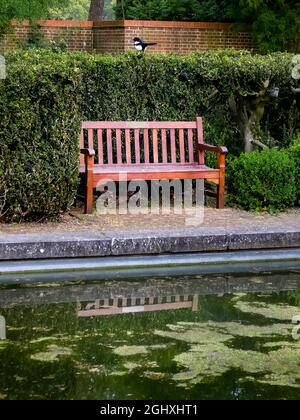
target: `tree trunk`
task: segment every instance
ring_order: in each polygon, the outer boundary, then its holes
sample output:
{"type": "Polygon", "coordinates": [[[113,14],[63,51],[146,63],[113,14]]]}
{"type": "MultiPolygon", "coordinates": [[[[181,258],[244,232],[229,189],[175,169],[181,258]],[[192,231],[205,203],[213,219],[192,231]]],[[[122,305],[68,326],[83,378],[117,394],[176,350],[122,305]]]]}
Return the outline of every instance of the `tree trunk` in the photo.
{"type": "Polygon", "coordinates": [[[260,128],[261,121],[264,115],[265,107],[269,100],[269,96],[267,92],[269,81],[263,83],[261,91],[252,96],[236,98],[232,96],[229,100],[229,104],[232,115],[236,120],[244,140],[244,152],[250,152],[254,150],[255,146],[264,149],[268,147],[256,138],[256,130],[260,128]]]}
{"type": "Polygon", "coordinates": [[[102,20],[104,11],[104,0],[91,0],[91,3],[89,13],[89,21],[93,21],[102,20]]]}

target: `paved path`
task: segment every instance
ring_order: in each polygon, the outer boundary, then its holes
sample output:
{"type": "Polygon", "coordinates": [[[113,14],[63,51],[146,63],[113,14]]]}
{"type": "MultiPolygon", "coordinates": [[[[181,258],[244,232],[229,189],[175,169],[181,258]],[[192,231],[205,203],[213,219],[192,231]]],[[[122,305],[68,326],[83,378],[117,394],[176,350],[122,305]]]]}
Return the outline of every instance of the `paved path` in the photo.
{"type": "MultiPolygon", "coordinates": [[[[6,224],[0,224],[0,240],[10,234],[48,233],[65,233],[67,232],[76,234],[81,231],[94,233],[98,232],[107,233],[114,231],[131,232],[135,233],[140,232],[167,230],[171,233],[175,233],[177,229],[186,229],[189,231],[194,228],[187,225],[186,215],[167,215],[163,216],[155,215],[140,215],[136,216],[128,215],[105,215],[107,216],[98,215],[84,216],[80,211],[75,211],[70,214],[62,217],[60,222],[25,223],[8,225],[6,224]]],[[[249,213],[244,211],[233,209],[217,210],[210,208],[206,208],[204,214],[204,219],[203,223],[193,229],[203,233],[216,231],[220,229],[229,232],[233,230],[251,231],[259,229],[261,231],[300,230],[300,209],[296,209],[273,216],[266,213],[261,214],[249,213]]]]}

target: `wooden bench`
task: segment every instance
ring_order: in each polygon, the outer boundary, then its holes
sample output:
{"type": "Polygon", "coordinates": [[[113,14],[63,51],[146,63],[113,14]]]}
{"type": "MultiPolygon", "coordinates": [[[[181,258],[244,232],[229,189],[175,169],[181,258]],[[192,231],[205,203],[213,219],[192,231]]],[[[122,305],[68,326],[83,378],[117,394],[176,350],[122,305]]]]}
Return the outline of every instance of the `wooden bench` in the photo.
{"type": "Polygon", "coordinates": [[[80,164],[80,171],[85,180],[85,213],[92,213],[93,205],[93,190],[98,185],[99,181],[109,179],[113,181],[119,181],[121,174],[126,174],[128,181],[135,180],[145,180],[204,179],[217,185],[217,193],[210,193],[217,198],[217,208],[224,208],[225,172],[225,163],[227,151],[226,147],[208,145],[204,143],[203,136],[202,118],[198,117],[195,122],[84,122],[81,127],[80,144],[81,153],[80,164]],[[218,163],[216,170],[205,165],[205,152],[212,152],[216,154],[218,163]]]}
{"type": "Polygon", "coordinates": [[[156,312],[170,310],[185,309],[190,308],[194,312],[198,311],[199,296],[195,295],[191,297],[186,295],[182,296],[178,295],[174,296],[170,295],[165,297],[160,296],[147,298],[134,298],[134,297],[118,299],[106,299],[102,300],[98,299],[93,302],[89,302],[88,304],[77,301],[77,316],[81,318],[106,316],[133,313],[156,312]]]}

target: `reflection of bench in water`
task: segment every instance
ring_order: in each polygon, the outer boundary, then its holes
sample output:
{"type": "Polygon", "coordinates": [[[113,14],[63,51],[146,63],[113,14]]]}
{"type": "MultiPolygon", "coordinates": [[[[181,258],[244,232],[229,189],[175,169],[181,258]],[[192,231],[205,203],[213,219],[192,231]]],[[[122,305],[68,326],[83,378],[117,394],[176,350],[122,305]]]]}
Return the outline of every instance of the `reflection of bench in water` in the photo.
{"type": "Polygon", "coordinates": [[[3,340],[6,339],[6,325],[5,318],[2,316],[0,316],[0,340],[3,339],[3,340]]]}
{"type": "Polygon", "coordinates": [[[154,298],[133,298],[97,300],[91,303],[83,304],[79,302],[77,304],[77,313],[78,317],[91,317],[115,315],[129,313],[154,312],[168,310],[173,310],[191,308],[193,312],[198,310],[198,295],[192,296],[178,296],[173,296],[154,298]]]}

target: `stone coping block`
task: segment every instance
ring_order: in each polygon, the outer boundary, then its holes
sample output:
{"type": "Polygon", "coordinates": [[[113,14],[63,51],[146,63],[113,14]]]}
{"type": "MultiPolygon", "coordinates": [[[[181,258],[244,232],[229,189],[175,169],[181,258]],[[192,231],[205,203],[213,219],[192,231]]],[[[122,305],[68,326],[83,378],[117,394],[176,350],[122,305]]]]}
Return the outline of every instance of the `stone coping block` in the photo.
{"type": "Polygon", "coordinates": [[[0,260],[5,261],[43,259],[97,257],[112,256],[172,254],[177,253],[206,252],[220,252],[244,250],[254,250],[288,248],[295,248],[300,247],[300,229],[271,229],[263,228],[255,230],[255,228],[216,229],[196,229],[186,228],[173,230],[161,229],[154,231],[138,231],[134,232],[118,231],[92,232],[87,230],[75,233],[59,233],[3,234],[0,238],[0,260]]]}

